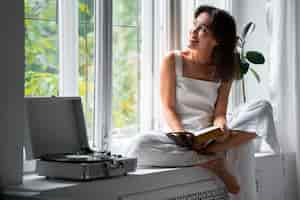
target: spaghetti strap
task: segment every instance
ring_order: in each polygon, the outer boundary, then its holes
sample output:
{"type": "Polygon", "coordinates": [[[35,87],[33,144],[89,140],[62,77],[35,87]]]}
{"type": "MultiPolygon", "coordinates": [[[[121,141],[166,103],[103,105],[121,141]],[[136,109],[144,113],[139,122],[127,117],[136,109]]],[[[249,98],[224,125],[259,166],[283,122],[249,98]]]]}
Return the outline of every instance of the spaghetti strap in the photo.
{"type": "Polygon", "coordinates": [[[180,76],[180,78],[183,74],[183,68],[182,70],[183,66],[183,61],[179,50],[176,50],[175,53],[175,64],[176,76],[180,76]]]}

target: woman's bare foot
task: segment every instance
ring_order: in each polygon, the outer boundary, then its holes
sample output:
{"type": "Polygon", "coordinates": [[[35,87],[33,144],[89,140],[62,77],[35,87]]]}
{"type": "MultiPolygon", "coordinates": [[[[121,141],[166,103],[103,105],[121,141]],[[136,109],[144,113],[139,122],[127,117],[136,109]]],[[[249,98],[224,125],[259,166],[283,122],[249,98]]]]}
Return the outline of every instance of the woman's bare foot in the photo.
{"type": "Polygon", "coordinates": [[[227,170],[225,166],[225,162],[223,158],[219,158],[219,159],[214,160],[206,162],[206,163],[198,165],[199,166],[209,170],[216,174],[224,183],[227,188],[228,192],[235,194],[236,194],[240,191],[240,187],[235,177],[227,170]]]}

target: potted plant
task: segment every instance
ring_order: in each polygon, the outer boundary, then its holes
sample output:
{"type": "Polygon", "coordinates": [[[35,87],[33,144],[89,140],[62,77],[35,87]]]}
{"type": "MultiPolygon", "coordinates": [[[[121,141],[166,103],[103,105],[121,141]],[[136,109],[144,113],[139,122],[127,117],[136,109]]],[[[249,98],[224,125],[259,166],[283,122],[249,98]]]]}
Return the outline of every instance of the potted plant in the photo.
{"type": "Polygon", "coordinates": [[[255,30],[255,24],[252,22],[248,22],[245,26],[242,31],[242,32],[241,36],[238,36],[237,49],[237,53],[239,69],[238,79],[242,81],[242,88],[243,100],[244,104],[246,102],[246,98],[245,83],[244,77],[248,72],[250,70],[258,82],[260,82],[260,78],[257,72],[251,67],[250,68],[250,64],[264,64],[265,60],[264,56],[261,52],[252,50],[250,51],[246,51],[245,49],[245,45],[247,41],[247,37],[255,30]]]}

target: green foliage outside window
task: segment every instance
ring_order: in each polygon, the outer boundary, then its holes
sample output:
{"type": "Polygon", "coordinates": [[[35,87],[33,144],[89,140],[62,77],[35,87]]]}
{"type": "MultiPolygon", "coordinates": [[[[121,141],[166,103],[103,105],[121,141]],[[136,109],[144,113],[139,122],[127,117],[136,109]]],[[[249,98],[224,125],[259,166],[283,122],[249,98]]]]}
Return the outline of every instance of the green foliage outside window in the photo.
{"type": "Polygon", "coordinates": [[[94,107],[95,79],[95,27],[94,0],[79,0],[78,3],[79,25],[78,23],[79,45],[79,81],[78,87],[79,94],[82,98],[83,107],[85,114],[86,121],[89,135],[90,139],[94,137],[90,134],[94,134],[94,107]]]}
{"type": "MultiPolygon", "coordinates": [[[[138,80],[139,58],[139,0],[113,0],[113,99],[112,106],[113,128],[121,128],[137,124],[138,114],[138,80]]],[[[55,96],[59,95],[59,68],[58,25],[57,0],[24,0],[25,8],[25,67],[25,96],[55,96]]],[[[82,98],[88,128],[93,129],[94,125],[94,106],[95,76],[95,25],[94,0],[78,0],[78,8],[79,20],[78,29],[79,39],[79,79],[78,88],[79,94],[82,98]]]]}
{"type": "Polygon", "coordinates": [[[57,31],[58,29],[56,15],[56,0],[24,0],[25,10],[25,21],[24,21],[26,30],[25,35],[25,96],[47,96],[58,95],[58,54],[57,49],[58,42],[57,31]]]}
{"type": "Polygon", "coordinates": [[[114,0],[113,3],[113,95],[112,110],[113,124],[114,128],[120,128],[137,125],[138,115],[138,87],[139,53],[139,12],[139,0],[114,0]]]}

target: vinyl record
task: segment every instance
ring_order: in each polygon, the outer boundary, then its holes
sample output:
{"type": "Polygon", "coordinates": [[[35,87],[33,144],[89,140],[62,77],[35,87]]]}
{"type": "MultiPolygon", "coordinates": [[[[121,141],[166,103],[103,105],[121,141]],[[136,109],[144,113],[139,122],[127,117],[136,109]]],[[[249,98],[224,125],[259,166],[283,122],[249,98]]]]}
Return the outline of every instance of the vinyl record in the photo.
{"type": "Polygon", "coordinates": [[[75,163],[83,163],[100,162],[108,161],[113,160],[109,157],[101,154],[49,154],[41,157],[41,160],[46,161],[62,162],[75,163]]]}

